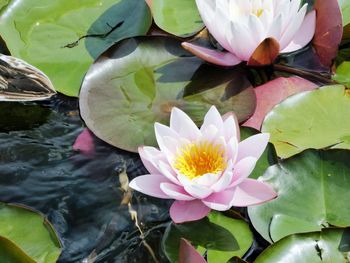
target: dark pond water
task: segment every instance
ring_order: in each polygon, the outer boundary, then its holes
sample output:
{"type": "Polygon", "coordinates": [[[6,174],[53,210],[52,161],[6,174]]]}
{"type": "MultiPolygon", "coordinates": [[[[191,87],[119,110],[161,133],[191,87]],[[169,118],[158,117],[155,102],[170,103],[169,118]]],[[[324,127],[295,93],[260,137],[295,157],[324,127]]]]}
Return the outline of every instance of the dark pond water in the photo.
{"type": "MultiPolygon", "coordinates": [[[[25,104],[0,102],[0,201],[4,202],[19,203],[32,207],[45,214],[52,223],[57,231],[64,247],[59,263],[74,262],[90,263],[95,262],[154,262],[149,252],[142,243],[139,232],[130,216],[127,205],[121,204],[124,194],[120,186],[119,174],[126,170],[129,179],[146,172],[137,154],[130,153],[116,149],[95,138],[96,153],[93,157],[89,157],[73,150],[72,146],[76,138],[82,131],[84,127],[79,115],[77,100],[70,99],[62,96],[57,96],[49,101],[25,104]]],[[[168,218],[167,213],[169,202],[162,200],[150,198],[134,193],[132,200],[132,207],[137,211],[140,224],[146,236],[146,240],[154,252],[159,261],[166,262],[160,247],[160,239],[168,218]]]]}
{"type": "MultiPolygon", "coordinates": [[[[94,156],[88,156],[73,150],[72,146],[78,135],[84,130],[84,125],[79,115],[77,100],[58,95],[49,101],[34,103],[20,103],[0,102],[0,202],[19,203],[36,209],[45,215],[54,226],[63,244],[63,251],[58,263],[144,262],[168,262],[161,249],[161,240],[165,227],[169,224],[168,209],[171,202],[134,193],[131,200],[132,208],[137,212],[139,224],[146,238],[142,239],[139,231],[130,215],[129,208],[123,202],[125,195],[120,183],[120,175],[126,173],[129,180],[146,172],[137,154],[131,153],[114,148],[94,136],[95,152],[94,156]],[[143,239],[147,242],[148,248],[144,246],[143,239]],[[156,260],[152,257],[153,252],[156,260]]],[[[257,234],[253,246],[243,258],[251,262],[267,245],[257,234]]],[[[247,217],[245,208],[239,211],[247,217]]]]}

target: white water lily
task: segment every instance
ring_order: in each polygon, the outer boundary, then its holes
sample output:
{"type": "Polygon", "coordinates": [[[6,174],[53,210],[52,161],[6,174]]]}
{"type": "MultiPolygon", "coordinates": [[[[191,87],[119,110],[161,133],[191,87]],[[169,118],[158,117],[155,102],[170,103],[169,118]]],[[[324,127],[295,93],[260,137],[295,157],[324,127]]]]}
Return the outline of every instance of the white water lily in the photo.
{"type": "Polygon", "coordinates": [[[312,39],[314,35],[316,26],[316,12],[313,10],[307,14],[307,4],[301,5],[301,0],[196,0],[197,5],[201,16],[208,30],[227,52],[220,52],[193,45],[189,43],[183,43],[184,47],[196,55],[208,61],[216,64],[228,66],[237,64],[243,61],[249,61],[254,52],[257,48],[265,39],[272,38],[279,44],[279,53],[291,52],[302,48],[308,44],[312,39]]]}
{"type": "Polygon", "coordinates": [[[172,108],[169,127],[159,123],[155,123],[155,135],[160,149],[147,146],[139,148],[140,156],[149,173],[135,178],[130,182],[129,187],[148,195],[160,198],[176,199],[170,209],[170,215],[175,223],[198,220],[206,216],[212,209],[222,211],[228,210],[232,206],[250,206],[266,202],[275,198],[277,194],[270,185],[261,181],[248,178],[266,147],[269,140],[269,134],[258,134],[250,137],[240,142],[239,127],[235,115],[231,112],[222,117],[216,108],[212,106],[204,118],[203,126],[199,129],[186,113],[177,108],[172,108]]]}

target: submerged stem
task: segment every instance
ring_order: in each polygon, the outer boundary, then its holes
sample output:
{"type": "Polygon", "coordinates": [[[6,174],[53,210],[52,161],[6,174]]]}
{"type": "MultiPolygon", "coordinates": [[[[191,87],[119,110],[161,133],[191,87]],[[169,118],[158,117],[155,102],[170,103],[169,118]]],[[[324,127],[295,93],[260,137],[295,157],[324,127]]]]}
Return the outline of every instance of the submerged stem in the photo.
{"type": "Polygon", "coordinates": [[[323,75],[320,73],[312,72],[300,69],[294,68],[287,66],[279,64],[274,64],[273,66],[276,71],[291,73],[296,75],[302,77],[326,84],[330,85],[339,84],[341,84],[336,81],[331,79],[331,76],[327,77],[323,75]]]}

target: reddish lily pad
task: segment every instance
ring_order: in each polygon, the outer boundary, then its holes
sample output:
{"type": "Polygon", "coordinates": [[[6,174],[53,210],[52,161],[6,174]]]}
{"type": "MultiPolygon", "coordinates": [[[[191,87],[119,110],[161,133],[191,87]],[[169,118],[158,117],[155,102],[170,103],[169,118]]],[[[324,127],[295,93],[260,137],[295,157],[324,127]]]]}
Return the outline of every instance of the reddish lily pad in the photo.
{"type": "Polygon", "coordinates": [[[180,243],[179,256],[179,263],[206,263],[205,259],[202,256],[186,239],[182,238],[181,239],[180,243]]]}
{"type": "Polygon", "coordinates": [[[244,126],[251,127],[260,130],[262,124],[265,117],[273,108],[275,106],[288,97],[295,94],[303,91],[307,91],[315,89],[317,85],[309,81],[299,77],[295,77],[285,78],[281,77],[264,84],[255,88],[255,92],[257,97],[257,105],[254,114],[242,125],[244,126]]]}
{"type": "Polygon", "coordinates": [[[339,5],[338,0],[316,0],[314,6],[317,13],[316,20],[316,29],[314,38],[312,43],[320,59],[322,64],[326,66],[331,66],[333,60],[336,56],[340,42],[341,42],[343,30],[342,21],[342,14],[339,5]]]}

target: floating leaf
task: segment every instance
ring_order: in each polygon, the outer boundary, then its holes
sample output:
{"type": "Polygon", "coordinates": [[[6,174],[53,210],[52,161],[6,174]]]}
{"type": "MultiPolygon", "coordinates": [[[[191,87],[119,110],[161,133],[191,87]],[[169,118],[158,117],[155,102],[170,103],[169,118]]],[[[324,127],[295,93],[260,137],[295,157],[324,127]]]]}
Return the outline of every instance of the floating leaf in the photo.
{"type": "Polygon", "coordinates": [[[8,263],[17,263],[16,259],[20,256],[21,262],[53,263],[56,262],[61,252],[60,243],[52,227],[43,216],[29,209],[22,207],[0,203],[0,258],[11,257],[11,261],[8,263]]]}
{"type": "Polygon", "coordinates": [[[348,87],[350,87],[350,63],[349,61],[345,61],[341,64],[340,64],[336,70],[336,74],[333,77],[333,79],[340,83],[341,83],[347,86],[348,87]]]}
{"type": "Polygon", "coordinates": [[[233,110],[241,121],[251,115],[255,107],[255,96],[253,88],[246,78],[243,71],[238,68],[232,69],[221,69],[207,64],[181,48],[180,41],[166,37],[152,36],[135,38],[122,41],[102,55],[89,70],[83,83],[80,95],[80,108],[82,117],[91,131],[101,139],[119,148],[135,152],[140,145],[156,145],[154,133],[154,122],[168,123],[170,112],[173,106],[181,108],[189,114],[197,123],[201,123],[205,114],[211,105],[216,105],[222,114],[233,110]]]}
{"type": "Polygon", "coordinates": [[[350,2],[347,0],[338,0],[341,8],[343,21],[343,26],[350,24],[350,2]]]}
{"type": "MultiPolygon", "coordinates": [[[[197,221],[190,222],[182,224],[175,224],[173,223],[169,225],[164,234],[162,244],[165,253],[168,258],[171,262],[178,262],[179,247],[181,238],[184,238],[190,241],[193,245],[197,246],[201,246],[207,249],[214,249],[224,251],[233,251],[239,249],[239,245],[236,240],[231,231],[215,223],[208,220],[208,218],[204,218],[204,219],[197,221]]],[[[249,231],[248,234],[252,234],[249,231]]]]}
{"type": "Polygon", "coordinates": [[[271,246],[262,253],[254,262],[257,263],[275,262],[292,263],[321,263],[328,262],[345,263],[349,262],[347,256],[337,249],[344,230],[340,229],[328,229],[321,232],[294,235],[287,237],[271,246]]]}
{"type": "Polygon", "coordinates": [[[321,61],[325,66],[331,66],[333,60],[336,56],[340,42],[341,42],[343,30],[342,21],[342,16],[338,2],[338,0],[315,0],[314,8],[317,12],[316,21],[316,29],[314,38],[312,42],[321,61]]]}
{"type": "Polygon", "coordinates": [[[254,114],[242,125],[244,126],[251,127],[260,130],[262,124],[265,117],[273,108],[275,106],[288,97],[302,91],[306,91],[315,89],[318,86],[307,80],[298,77],[294,77],[286,78],[280,77],[254,89],[257,97],[257,105],[254,114]]]}
{"type": "Polygon", "coordinates": [[[151,24],[151,15],[145,2],[140,0],[78,0],[74,1],[68,0],[34,0],[30,1],[21,0],[12,2],[1,10],[0,17],[1,34],[8,46],[12,55],[23,59],[40,69],[49,76],[57,90],[69,96],[77,96],[84,75],[95,58],[115,42],[128,37],[146,34],[151,24]]]}
{"type": "Polygon", "coordinates": [[[230,218],[225,216],[221,213],[213,211],[208,215],[210,222],[220,226],[228,230],[234,236],[238,243],[239,248],[235,250],[229,251],[222,251],[211,249],[210,248],[207,252],[208,263],[224,263],[229,261],[232,257],[239,256],[243,256],[251,246],[253,242],[253,236],[248,224],[242,220],[230,218]]]}
{"type": "Polygon", "coordinates": [[[151,8],[155,23],[163,30],[169,33],[182,37],[187,37],[193,35],[201,30],[204,26],[204,25],[198,11],[195,0],[178,0],[174,1],[164,0],[153,0],[150,3],[151,8]]]}
{"type": "Polygon", "coordinates": [[[350,226],[350,204],[347,199],[350,185],[350,151],[344,150],[337,150],[323,151],[309,150],[284,161],[279,164],[270,167],[260,179],[265,182],[271,184],[278,193],[278,197],[270,202],[260,205],[248,208],[249,216],[254,227],[264,238],[270,242],[275,242],[282,238],[291,234],[305,232],[318,231],[325,227],[334,226],[345,227],[350,226]]]}
{"type": "Polygon", "coordinates": [[[45,74],[36,68],[22,60],[14,57],[0,54],[0,101],[31,101],[47,99],[56,94],[56,92],[51,82],[45,74]]]}
{"type": "Polygon", "coordinates": [[[9,240],[0,236],[0,254],[2,262],[11,263],[37,263],[27,255],[19,248],[12,242],[9,240]]]}
{"type": "Polygon", "coordinates": [[[319,149],[327,147],[342,149],[350,149],[350,123],[348,119],[350,108],[350,92],[345,87],[338,85],[333,86],[326,86],[316,90],[297,94],[287,99],[273,109],[266,117],[262,127],[262,132],[267,132],[271,134],[270,142],[274,143],[278,156],[286,158],[310,148],[319,149]],[[341,108],[341,115],[339,111],[341,108]]]}

